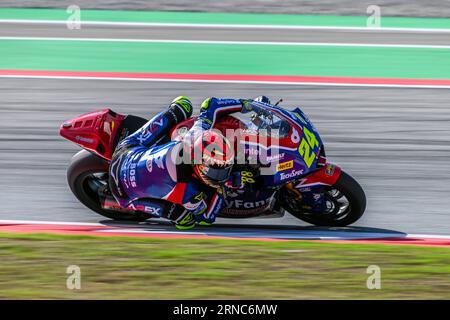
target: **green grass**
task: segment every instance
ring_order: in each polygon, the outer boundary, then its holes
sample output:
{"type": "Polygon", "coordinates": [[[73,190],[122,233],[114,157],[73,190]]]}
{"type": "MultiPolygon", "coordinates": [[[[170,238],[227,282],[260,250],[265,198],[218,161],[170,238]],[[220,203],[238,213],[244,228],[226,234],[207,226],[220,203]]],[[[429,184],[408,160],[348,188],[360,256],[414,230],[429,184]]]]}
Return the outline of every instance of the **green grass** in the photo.
{"type": "Polygon", "coordinates": [[[332,244],[313,242],[263,242],[244,240],[212,240],[105,237],[0,234],[0,298],[13,299],[19,298],[96,299],[258,299],[303,299],[307,298],[354,299],[408,298],[419,299],[450,299],[450,249],[380,245],[332,244]],[[66,268],[70,265],[78,265],[81,269],[81,290],[68,290],[66,286],[66,268]],[[369,290],[366,286],[367,275],[366,270],[369,265],[378,265],[381,269],[381,290],[369,290]]]}

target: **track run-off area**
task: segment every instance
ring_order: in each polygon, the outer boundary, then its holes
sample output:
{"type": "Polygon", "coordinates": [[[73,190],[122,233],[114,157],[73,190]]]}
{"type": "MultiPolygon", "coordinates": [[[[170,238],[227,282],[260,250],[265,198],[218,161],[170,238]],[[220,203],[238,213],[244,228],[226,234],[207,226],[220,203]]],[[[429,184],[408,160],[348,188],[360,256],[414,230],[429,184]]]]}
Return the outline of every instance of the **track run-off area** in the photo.
{"type": "Polygon", "coordinates": [[[365,17],[339,17],[290,15],[133,12],[82,10],[81,29],[68,29],[65,10],[0,9],[0,163],[1,231],[18,232],[73,232],[142,236],[209,237],[268,239],[366,240],[381,239],[385,242],[421,244],[448,245],[450,230],[450,203],[446,186],[450,180],[450,109],[450,23],[445,19],[405,18],[384,18],[382,28],[366,28],[365,17]],[[289,215],[281,219],[218,220],[215,226],[181,233],[168,224],[153,222],[142,225],[123,225],[104,220],[78,203],[67,186],[65,172],[68,162],[78,148],[58,136],[59,124],[82,113],[108,106],[117,112],[149,117],[181,94],[189,96],[198,107],[207,96],[246,98],[264,94],[274,99],[283,98],[285,108],[300,106],[315,124],[324,139],[329,159],[341,166],[361,183],[368,197],[367,213],[354,227],[334,229],[309,227],[289,215]]]}

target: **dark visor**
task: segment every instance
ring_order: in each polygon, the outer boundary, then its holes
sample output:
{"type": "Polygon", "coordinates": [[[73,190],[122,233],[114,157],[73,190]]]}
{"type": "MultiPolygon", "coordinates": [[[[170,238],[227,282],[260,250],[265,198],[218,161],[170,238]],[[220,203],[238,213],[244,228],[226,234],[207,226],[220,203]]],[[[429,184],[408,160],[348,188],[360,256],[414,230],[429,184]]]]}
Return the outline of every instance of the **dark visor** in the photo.
{"type": "Polygon", "coordinates": [[[206,167],[204,168],[203,173],[210,179],[214,181],[221,182],[226,181],[229,177],[231,173],[232,168],[231,164],[230,166],[223,168],[218,168],[206,167]]]}

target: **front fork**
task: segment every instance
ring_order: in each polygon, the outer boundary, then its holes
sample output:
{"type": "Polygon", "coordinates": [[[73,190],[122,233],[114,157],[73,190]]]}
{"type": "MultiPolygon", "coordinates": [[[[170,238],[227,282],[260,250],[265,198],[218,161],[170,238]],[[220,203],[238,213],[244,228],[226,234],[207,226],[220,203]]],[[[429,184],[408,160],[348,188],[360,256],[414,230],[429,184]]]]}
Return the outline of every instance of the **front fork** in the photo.
{"type": "Polygon", "coordinates": [[[341,171],[340,167],[327,163],[326,165],[306,176],[298,180],[290,182],[286,185],[287,190],[294,196],[297,203],[306,211],[314,213],[322,213],[326,211],[326,198],[325,194],[327,187],[334,185],[340,177],[341,171]]]}

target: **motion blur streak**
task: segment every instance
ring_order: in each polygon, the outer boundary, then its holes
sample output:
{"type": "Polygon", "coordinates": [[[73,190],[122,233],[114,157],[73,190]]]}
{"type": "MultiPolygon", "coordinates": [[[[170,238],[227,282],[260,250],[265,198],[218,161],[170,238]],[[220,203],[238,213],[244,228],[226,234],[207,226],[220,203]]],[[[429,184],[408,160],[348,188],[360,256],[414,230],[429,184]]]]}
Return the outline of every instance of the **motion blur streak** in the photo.
{"type": "MultiPolygon", "coordinates": [[[[77,151],[77,147],[58,137],[58,126],[65,120],[81,113],[108,106],[119,112],[149,117],[170,102],[172,98],[181,94],[189,96],[196,106],[207,96],[251,97],[264,94],[276,99],[284,97],[286,107],[301,106],[320,130],[328,147],[327,156],[339,163],[360,181],[368,196],[368,210],[357,225],[383,228],[411,233],[450,234],[450,223],[448,193],[441,185],[450,178],[449,148],[450,92],[445,90],[421,89],[336,88],[330,87],[236,84],[145,82],[21,79],[0,79],[0,93],[2,97],[0,133],[0,193],[2,198],[1,219],[43,220],[97,222],[102,219],[77,202],[66,185],[65,169],[72,155],[77,151]]],[[[281,220],[251,220],[238,223],[300,224],[296,218],[287,217],[281,220]]],[[[230,220],[218,220],[222,223],[230,220]]]]}

